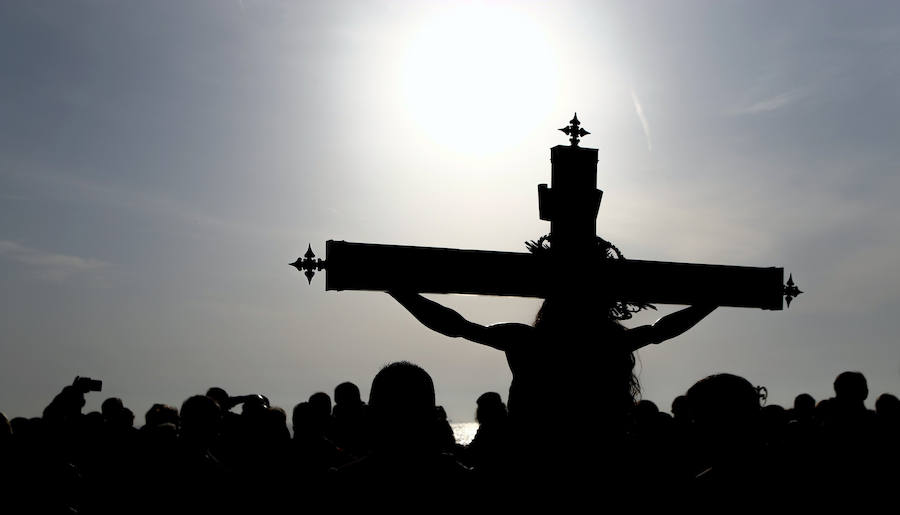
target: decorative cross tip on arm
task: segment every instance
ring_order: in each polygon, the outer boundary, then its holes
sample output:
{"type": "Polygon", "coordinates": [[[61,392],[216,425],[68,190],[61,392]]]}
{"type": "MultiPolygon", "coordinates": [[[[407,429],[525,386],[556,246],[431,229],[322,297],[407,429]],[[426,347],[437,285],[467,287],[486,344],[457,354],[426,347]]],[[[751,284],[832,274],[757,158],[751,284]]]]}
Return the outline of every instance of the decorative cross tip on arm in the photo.
{"type": "Polygon", "coordinates": [[[321,259],[315,259],[315,255],[311,249],[311,243],[303,258],[298,257],[296,261],[289,264],[295,267],[299,271],[303,271],[310,284],[312,279],[314,276],[316,271],[320,271],[326,268],[326,262],[321,259]]]}
{"type": "Polygon", "coordinates": [[[572,146],[578,146],[580,138],[591,133],[580,127],[581,122],[577,119],[577,112],[570,121],[570,125],[560,129],[558,129],[570,137],[569,139],[572,146]]]}
{"type": "Polygon", "coordinates": [[[784,294],[786,303],[788,308],[790,305],[792,300],[798,296],[803,292],[797,287],[792,278],[792,273],[787,282],[784,286],[783,294],[784,294]]]}

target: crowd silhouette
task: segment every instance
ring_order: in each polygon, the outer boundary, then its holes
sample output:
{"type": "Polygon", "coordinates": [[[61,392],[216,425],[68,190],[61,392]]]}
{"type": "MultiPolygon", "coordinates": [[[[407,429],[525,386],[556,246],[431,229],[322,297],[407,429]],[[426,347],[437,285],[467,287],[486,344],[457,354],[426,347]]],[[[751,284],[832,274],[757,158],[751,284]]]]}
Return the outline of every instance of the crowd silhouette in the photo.
{"type": "MultiPolygon", "coordinates": [[[[2,462],[3,506],[15,513],[247,513],[295,511],[320,501],[335,508],[399,498],[440,501],[444,507],[477,494],[522,501],[522,492],[509,487],[530,482],[559,487],[578,477],[583,484],[622,486],[614,478],[638,479],[686,492],[755,495],[762,486],[795,494],[832,488],[845,492],[858,492],[897,485],[900,450],[900,399],[886,392],[877,398],[873,412],[863,404],[869,395],[865,377],[859,372],[843,372],[834,381],[834,396],[817,402],[808,394],[799,394],[790,408],[765,403],[765,390],[734,374],[715,374],[702,379],[673,401],[670,415],[646,399],[633,403],[624,418],[625,430],[618,441],[542,441],[546,426],[579,414],[556,412],[557,406],[547,405],[544,419],[530,421],[531,442],[512,436],[521,433],[498,392],[486,392],[476,400],[477,433],[467,446],[457,444],[444,411],[436,403],[433,381],[425,370],[405,361],[386,365],[373,379],[368,405],[361,398],[358,386],[348,382],[337,385],[332,396],[318,391],[293,407],[290,432],[286,412],[261,395],[230,396],[223,388],[212,387],[203,395],[189,396],[179,408],[157,403],[144,414],[144,423],[136,429],[133,414],[118,397],[104,399],[100,411],[82,413],[89,386],[82,377],[62,389],[37,418],[0,418],[0,458],[2,462]],[[572,465],[590,446],[603,446],[628,460],[590,461],[565,472],[533,457],[551,447],[572,465]]],[[[580,409],[605,410],[597,403],[580,409]]]]}

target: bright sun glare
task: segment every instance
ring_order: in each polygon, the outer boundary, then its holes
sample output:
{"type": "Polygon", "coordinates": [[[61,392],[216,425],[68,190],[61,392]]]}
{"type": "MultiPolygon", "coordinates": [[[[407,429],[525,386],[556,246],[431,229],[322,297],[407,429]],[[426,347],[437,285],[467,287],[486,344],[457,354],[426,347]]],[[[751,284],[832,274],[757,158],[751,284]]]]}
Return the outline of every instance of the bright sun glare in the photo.
{"type": "Polygon", "coordinates": [[[463,4],[449,7],[433,14],[419,28],[409,43],[404,70],[404,100],[414,119],[434,141],[455,151],[466,153],[492,153],[515,144],[538,127],[554,107],[556,91],[554,63],[551,50],[543,32],[536,22],[512,6],[463,4]]]}

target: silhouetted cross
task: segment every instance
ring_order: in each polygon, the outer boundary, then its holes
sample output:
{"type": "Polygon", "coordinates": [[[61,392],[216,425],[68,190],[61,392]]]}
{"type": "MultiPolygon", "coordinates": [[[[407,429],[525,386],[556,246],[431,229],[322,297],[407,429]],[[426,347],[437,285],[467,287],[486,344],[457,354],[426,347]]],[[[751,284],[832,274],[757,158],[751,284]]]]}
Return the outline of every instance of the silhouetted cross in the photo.
{"type": "Polygon", "coordinates": [[[298,257],[296,261],[290,264],[299,270],[297,271],[303,271],[310,284],[312,279],[314,276],[316,271],[320,271],[324,269],[324,261],[320,259],[315,259],[315,255],[312,250],[310,245],[308,245],[308,249],[302,259],[298,257]]]}
{"type": "Polygon", "coordinates": [[[570,136],[570,141],[572,146],[578,146],[581,137],[582,137],[591,133],[580,127],[580,122],[577,118],[577,112],[570,121],[570,125],[560,129],[559,130],[570,136]]]}
{"type": "Polygon", "coordinates": [[[551,148],[551,186],[538,184],[539,213],[542,220],[550,221],[549,250],[532,253],[501,252],[357,243],[330,240],[326,242],[326,260],[316,259],[310,247],[304,257],[290,264],[303,272],[310,281],[317,270],[326,269],[326,290],[412,291],[422,293],[458,293],[545,298],[558,293],[593,292],[622,302],[747,307],[780,310],[801,292],[791,279],[784,285],[784,269],[617,259],[607,259],[596,233],[596,220],[603,192],[597,188],[597,149],[578,147],[579,138],[590,133],[581,128],[576,114],[567,127],[560,130],[570,136],[571,146],[559,145],[551,148]]]}

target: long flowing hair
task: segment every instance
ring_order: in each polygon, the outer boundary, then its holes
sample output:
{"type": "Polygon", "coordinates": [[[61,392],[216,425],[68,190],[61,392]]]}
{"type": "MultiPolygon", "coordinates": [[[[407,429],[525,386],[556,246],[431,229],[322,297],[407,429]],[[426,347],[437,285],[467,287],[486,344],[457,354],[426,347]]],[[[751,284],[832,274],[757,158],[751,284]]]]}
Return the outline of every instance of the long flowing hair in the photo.
{"type": "MultiPolygon", "coordinates": [[[[599,317],[601,332],[623,332],[627,330],[619,321],[630,319],[634,313],[648,309],[657,309],[654,305],[646,302],[634,301],[623,299],[607,299],[598,306],[594,306],[593,312],[585,314],[585,318],[595,319],[599,317]]],[[[636,361],[634,353],[623,351],[621,369],[623,383],[627,382],[627,392],[633,403],[639,399],[641,390],[638,379],[634,372],[636,361]],[[627,381],[624,377],[627,369],[627,381]]],[[[596,246],[593,251],[598,264],[608,260],[625,260],[626,258],[617,246],[601,237],[596,236],[596,246]]],[[[544,262],[549,262],[553,256],[551,235],[547,234],[535,240],[525,242],[526,248],[534,255],[544,262]]],[[[551,314],[561,311],[552,307],[554,302],[548,303],[546,299],[535,317],[534,328],[545,325],[552,326],[561,320],[551,314]]]]}
{"type": "Polygon", "coordinates": [[[575,301],[568,301],[552,298],[544,300],[536,315],[533,325],[536,329],[556,333],[576,319],[580,325],[587,326],[587,331],[599,340],[590,344],[609,345],[609,358],[616,360],[611,364],[618,383],[623,388],[622,392],[633,402],[637,402],[641,392],[639,380],[634,372],[636,361],[634,353],[619,341],[627,330],[616,317],[612,315],[610,310],[604,306],[585,307],[591,303],[575,301]]]}

